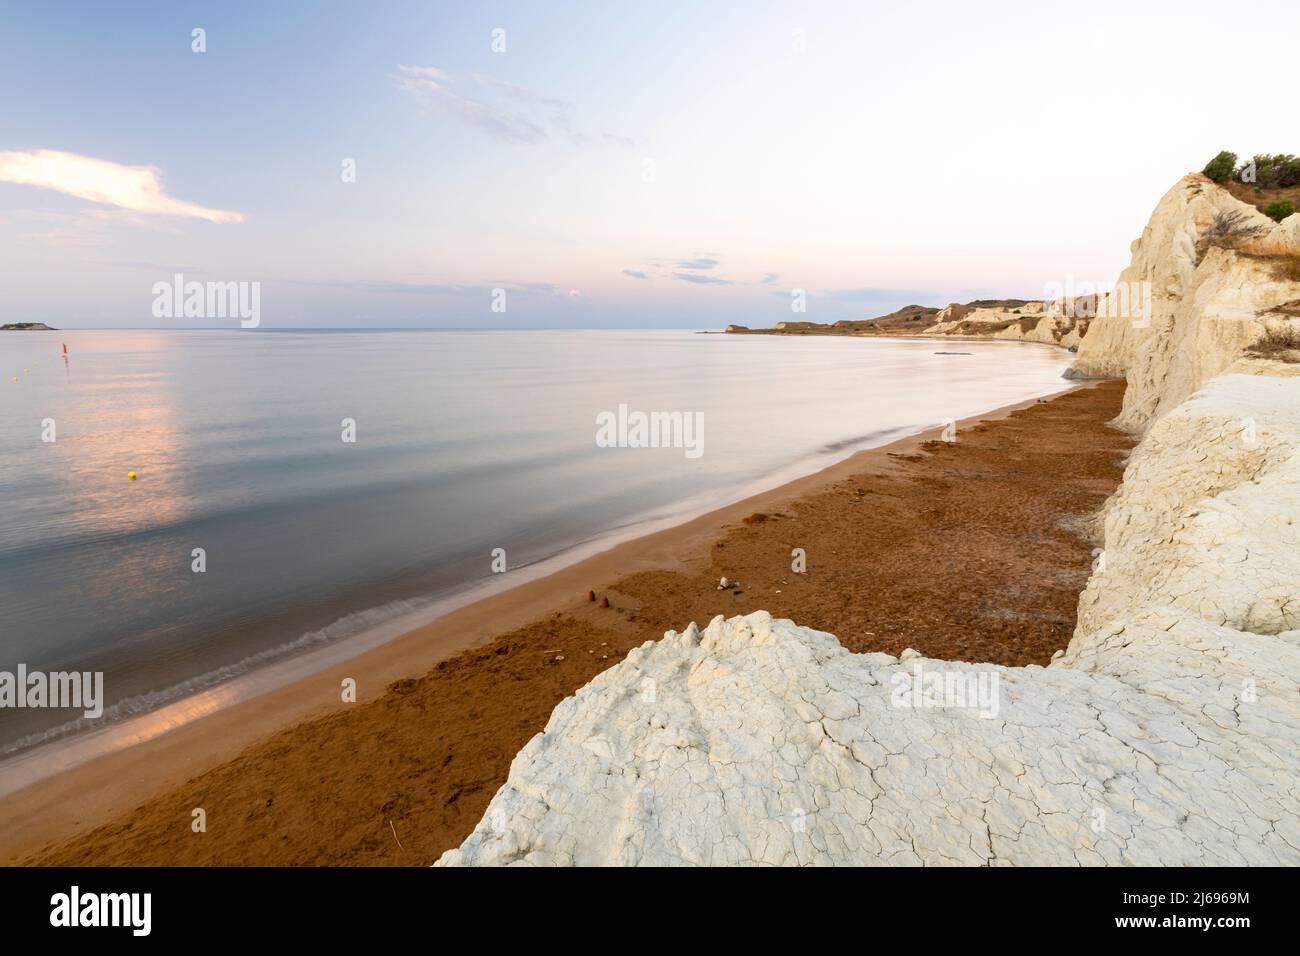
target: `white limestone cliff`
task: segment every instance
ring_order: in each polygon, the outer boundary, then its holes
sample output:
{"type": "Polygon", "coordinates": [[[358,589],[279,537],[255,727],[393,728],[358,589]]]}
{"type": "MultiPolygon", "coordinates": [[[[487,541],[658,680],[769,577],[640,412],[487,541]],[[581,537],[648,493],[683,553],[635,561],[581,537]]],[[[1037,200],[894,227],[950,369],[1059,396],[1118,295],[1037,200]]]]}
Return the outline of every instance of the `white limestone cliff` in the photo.
{"type": "Polygon", "coordinates": [[[1264,231],[1255,244],[1268,250],[1300,250],[1300,213],[1278,224],[1197,173],[1184,177],[1161,199],[1141,237],[1132,244],[1132,261],[1116,281],[1116,291],[1102,298],[1068,376],[1078,378],[1127,376],[1128,382],[1123,410],[1116,424],[1125,429],[1142,433],[1164,412],[1176,406],[1209,379],[1230,367],[1247,347],[1263,336],[1267,326],[1289,321],[1268,311],[1300,297],[1300,282],[1281,280],[1271,259],[1222,248],[1201,248],[1200,240],[1220,213],[1237,213],[1245,224],[1264,231]]]}
{"type": "MultiPolygon", "coordinates": [[[[527,864],[1299,864],[1300,860],[1300,366],[1241,356],[1267,324],[1292,321],[1258,313],[1300,296],[1256,258],[1213,248],[1197,261],[1197,233],[1226,203],[1201,177],[1187,177],[1161,201],[1125,273],[1155,286],[1150,325],[1115,318],[1095,320],[1079,347],[1080,374],[1129,374],[1129,397],[1119,424],[1144,434],[1102,516],[1104,546],[1080,603],[1076,635],[1049,667],[1013,668],[848,652],[830,635],[758,612],[649,642],[557,706],[546,728],[520,752],[479,826],[440,865],[527,864]]],[[[1300,232],[1297,215],[1272,230],[1273,241],[1300,232]]]]}
{"type": "Polygon", "coordinates": [[[1071,348],[1078,347],[1087,333],[1097,296],[1079,296],[1043,301],[1027,301],[1018,306],[1002,305],[976,306],[953,303],[941,310],[935,317],[936,321],[919,334],[926,337],[939,336],[985,337],[1028,342],[1071,348]]]}
{"type": "Polygon", "coordinates": [[[1079,345],[1087,331],[1088,320],[1083,310],[1076,311],[1073,298],[1050,301],[1030,301],[1019,307],[974,307],[954,303],[939,312],[936,317],[937,321],[920,334],[924,336],[980,336],[1061,346],[1067,348],[1079,345]]]}

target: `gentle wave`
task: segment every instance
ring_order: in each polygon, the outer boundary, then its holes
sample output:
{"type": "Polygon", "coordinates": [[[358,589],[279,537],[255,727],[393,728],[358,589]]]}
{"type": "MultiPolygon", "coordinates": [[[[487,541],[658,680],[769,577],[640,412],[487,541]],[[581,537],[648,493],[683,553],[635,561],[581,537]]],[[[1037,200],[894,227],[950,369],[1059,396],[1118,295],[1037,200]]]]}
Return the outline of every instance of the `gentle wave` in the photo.
{"type": "Polygon", "coordinates": [[[7,756],[92,729],[98,730],[119,721],[150,712],[170,703],[201,692],[263,666],[313,648],[357,636],[394,619],[426,609],[437,603],[438,598],[393,601],[383,606],[352,613],[322,628],[305,633],[293,641],[251,655],[237,662],[186,680],[165,689],[133,696],[107,707],[98,719],[79,718],[35,734],[31,734],[0,747],[0,755],[7,756]]]}

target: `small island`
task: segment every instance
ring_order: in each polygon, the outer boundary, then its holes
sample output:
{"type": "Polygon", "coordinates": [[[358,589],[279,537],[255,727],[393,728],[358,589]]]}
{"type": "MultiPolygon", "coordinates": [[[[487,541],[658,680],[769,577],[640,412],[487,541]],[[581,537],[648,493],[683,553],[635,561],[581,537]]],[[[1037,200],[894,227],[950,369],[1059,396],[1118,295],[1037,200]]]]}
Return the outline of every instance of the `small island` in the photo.
{"type": "Polygon", "coordinates": [[[41,322],[24,322],[0,325],[0,331],[54,331],[57,330],[41,322]]]}

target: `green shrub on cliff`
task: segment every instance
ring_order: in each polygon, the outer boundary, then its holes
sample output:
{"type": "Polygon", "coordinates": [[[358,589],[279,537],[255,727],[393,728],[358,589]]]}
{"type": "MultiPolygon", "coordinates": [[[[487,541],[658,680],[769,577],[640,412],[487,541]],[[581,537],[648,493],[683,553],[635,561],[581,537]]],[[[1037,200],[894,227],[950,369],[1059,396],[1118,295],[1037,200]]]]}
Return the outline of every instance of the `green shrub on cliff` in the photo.
{"type": "Polygon", "coordinates": [[[1203,170],[1203,174],[1214,181],[1222,183],[1232,177],[1237,167],[1237,154],[1227,151],[1222,151],[1211,160],[1203,170]]]}
{"type": "Polygon", "coordinates": [[[1238,175],[1253,165],[1254,178],[1253,183],[1261,189],[1283,189],[1300,185],[1300,157],[1288,154],[1257,154],[1250,162],[1239,168],[1238,175]]]}
{"type": "Polygon", "coordinates": [[[1295,213],[1295,207],[1292,202],[1285,200],[1280,200],[1272,203],[1264,210],[1265,214],[1276,221],[1280,222],[1295,213]]]}
{"type": "Polygon", "coordinates": [[[1289,154],[1258,154],[1238,165],[1236,153],[1222,150],[1203,170],[1203,174],[1218,183],[1224,183],[1232,179],[1264,190],[1289,188],[1300,185],[1300,157],[1289,154]]]}

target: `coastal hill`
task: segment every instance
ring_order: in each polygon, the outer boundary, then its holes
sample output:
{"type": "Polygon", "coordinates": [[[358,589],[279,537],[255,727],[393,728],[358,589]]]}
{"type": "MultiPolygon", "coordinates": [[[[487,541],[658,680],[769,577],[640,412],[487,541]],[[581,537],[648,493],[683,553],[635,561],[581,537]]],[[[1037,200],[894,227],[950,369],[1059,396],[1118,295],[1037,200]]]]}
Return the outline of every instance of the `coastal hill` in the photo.
{"type": "MultiPolygon", "coordinates": [[[[520,751],[477,828],[439,864],[582,864],[774,863],[779,864],[1300,864],[1300,806],[1294,792],[1300,720],[1300,355],[1300,214],[1275,220],[1200,173],[1181,179],[1159,202],[1118,283],[1150,284],[1150,305],[1108,300],[1080,336],[1073,377],[1126,377],[1124,409],[1114,424],[1142,438],[1128,460],[1122,484],[1094,521],[1098,561],[1079,601],[1075,636],[1047,667],[1009,667],[928,659],[916,652],[852,654],[834,636],[758,611],[649,641],[555,707],[547,727],[520,751]]],[[[949,313],[944,323],[972,321],[974,304],[949,313]]]]}
{"type": "Polygon", "coordinates": [[[829,324],[800,321],[782,321],[767,329],[753,329],[740,325],[729,325],[725,331],[730,334],[769,335],[894,336],[967,336],[1039,342],[1073,348],[1086,333],[1096,299],[1092,296],[1058,300],[1053,302],[1020,299],[978,300],[967,303],[953,303],[943,308],[910,305],[887,315],[861,320],[842,320],[829,324]]]}
{"type": "Polygon", "coordinates": [[[25,322],[23,323],[13,323],[0,325],[0,331],[54,331],[57,330],[41,322],[25,322]]]}
{"type": "Polygon", "coordinates": [[[770,329],[756,330],[737,325],[728,326],[726,332],[736,334],[877,334],[895,330],[920,331],[933,324],[940,309],[916,305],[908,305],[890,314],[866,320],[842,320],[830,325],[804,321],[785,321],[777,323],[770,329]]]}

